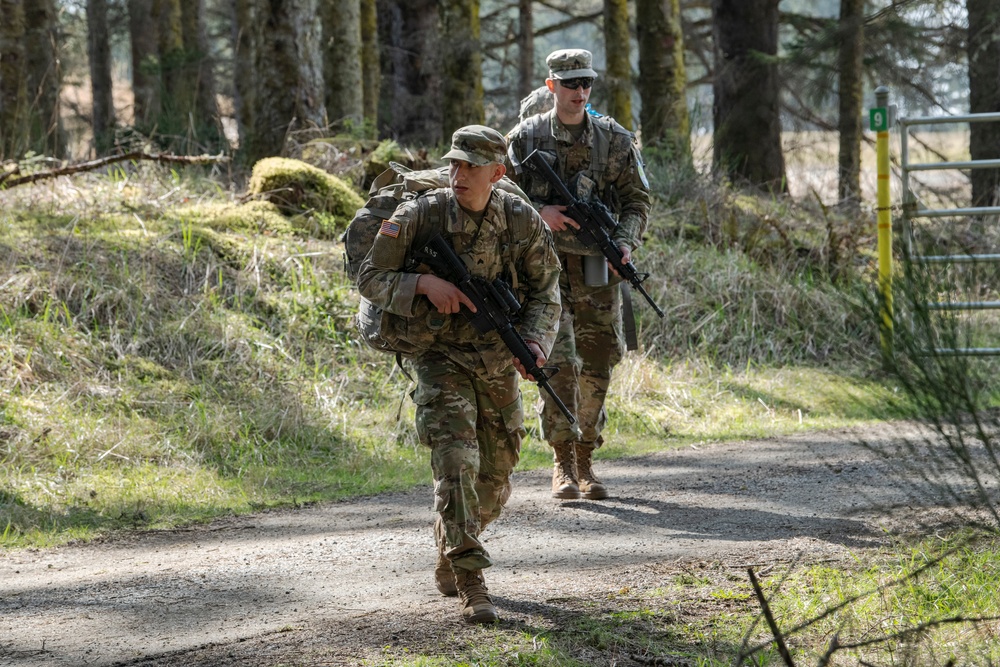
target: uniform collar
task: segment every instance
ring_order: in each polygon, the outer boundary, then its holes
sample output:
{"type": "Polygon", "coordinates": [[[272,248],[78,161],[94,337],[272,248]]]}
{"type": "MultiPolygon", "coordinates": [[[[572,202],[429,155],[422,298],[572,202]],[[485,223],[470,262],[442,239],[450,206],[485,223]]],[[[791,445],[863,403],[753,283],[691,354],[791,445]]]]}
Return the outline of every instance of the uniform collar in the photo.
{"type": "MultiPolygon", "coordinates": [[[[549,111],[550,116],[551,132],[556,141],[571,145],[576,143],[571,133],[559,119],[556,110],[553,109],[549,111]]],[[[586,144],[590,142],[593,130],[593,124],[589,114],[584,112],[584,130],[580,137],[580,142],[586,144]]]]}
{"type": "MultiPolygon", "coordinates": [[[[454,234],[463,232],[474,236],[480,228],[479,224],[463,210],[453,196],[450,202],[455,215],[449,216],[450,232],[454,234]]],[[[497,226],[498,214],[500,203],[500,199],[494,186],[483,216],[483,224],[497,226]]]]}

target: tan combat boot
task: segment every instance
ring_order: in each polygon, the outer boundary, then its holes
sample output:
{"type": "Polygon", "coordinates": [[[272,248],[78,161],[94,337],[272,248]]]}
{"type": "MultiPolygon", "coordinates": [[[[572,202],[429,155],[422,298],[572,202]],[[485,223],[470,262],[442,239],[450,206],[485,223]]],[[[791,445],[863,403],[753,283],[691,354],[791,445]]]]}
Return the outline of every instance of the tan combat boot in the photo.
{"type": "Polygon", "coordinates": [[[493,623],[498,620],[498,615],[490,597],[481,570],[472,571],[456,568],[455,573],[455,580],[459,595],[463,618],[467,623],[480,624],[493,623]]]}
{"type": "Polygon", "coordinates": [[[566,444],[553,444],[554,458],[554,467],[552,483],[552,497],[562,499],[580,499],[580,490],[577,477],[575,449],[572,443],[566,444]]]}
{"type": "Polygon", "coordinates": [[[444,530],[442,521],[439,516],[435,522],[434,531],[438,554],[436,566],[434,571],[436,587],[443,595],[451,597],[456,596],[458,592],[454,573],[452,569],[450,560],[445,555],[446,548],[444,530]]]}
{"type": "Polygon", "coordinates": [[[594,473],[592,467],[592,455],[594,448],[578,442],[575,446],[577,472],[579,484],[579,488],[583,498],[592,500],[608,498],[607,489],[594,473]]]}

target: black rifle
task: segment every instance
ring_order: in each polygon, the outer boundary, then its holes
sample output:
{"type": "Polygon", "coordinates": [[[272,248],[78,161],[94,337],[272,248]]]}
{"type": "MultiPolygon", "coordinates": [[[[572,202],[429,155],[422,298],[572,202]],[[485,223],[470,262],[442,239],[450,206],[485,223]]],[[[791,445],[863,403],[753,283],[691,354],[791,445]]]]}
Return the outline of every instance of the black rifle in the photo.
{"type": "Polygon", "coordinates": [[[597,246],[617,274],[634,288],[639,291],[661,319],[665,314],[641,285],[650,274],[638,272],[632,261],[624,263],[621,249],[612,239],[611,235],[618,226],[607,207],[601,201],[584,201],[576,198],[557,175],[541,153],[536,149],[524,159],[523,163],[528,165],[554,188],[556,193],[565,203],[566,208],[564,214],[578,223],[580,229],[574,230],[577,237],[588,247],[597,246]]]}
{"type": "Polygon", "coordinates": [[[513,325],[521,305],[510,287],[499,277],[490,282],[484,278],[472,275],[465,264],[445,239],[436,233],[418,254],[420,260],[429,265],[436,275],[456,285],[476,307],[475,314],[463,305],[462,312],[480,335],[495,331],[537,384],[546,391],[569,422],[575,423],[576,419],[550,386],[549,381],[559,368],[537,366],[535,356],[513,325]]]}

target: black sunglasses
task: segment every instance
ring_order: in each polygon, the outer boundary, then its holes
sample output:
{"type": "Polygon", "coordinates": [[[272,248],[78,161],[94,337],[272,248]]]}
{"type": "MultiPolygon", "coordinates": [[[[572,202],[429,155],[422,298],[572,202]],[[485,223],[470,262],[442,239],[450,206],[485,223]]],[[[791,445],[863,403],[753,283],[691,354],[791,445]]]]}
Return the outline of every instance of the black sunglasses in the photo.
{"type": "Polygon", "coordinates": [[[581,88],[587,89],[591,88],[594,80],[594,78],[584,77],[582,78],[576,78],[560,80],[561,87],[562,86],[569,89],[576,89],[581,88]]]}

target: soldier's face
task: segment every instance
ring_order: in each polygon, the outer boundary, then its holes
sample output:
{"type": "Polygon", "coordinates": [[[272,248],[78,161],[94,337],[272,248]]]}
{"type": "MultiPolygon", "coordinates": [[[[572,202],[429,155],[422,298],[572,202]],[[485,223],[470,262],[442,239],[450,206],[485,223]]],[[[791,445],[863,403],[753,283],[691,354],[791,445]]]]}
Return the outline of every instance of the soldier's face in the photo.
{"type": "Polygon", "coordinates": [[[546,81],[554,96],[557,113],[560,117],[575,117],[581,115],[584,111],[592,90],[591,86],[586,88],[582,86],[573,89],[564,86],[557,80],[550,79],[546,81]]]}
{"type": "Polygon", "coordinates": [[[505,169],[502,164],[492,163],[482,166],[477,166],[463,160],[451,159],[450,164],[449,179],[452,190],[457,201],[464,208],[471,211],[480,211],[486,208],[492,189],[492,185],[503,176],[505,169]]]}

